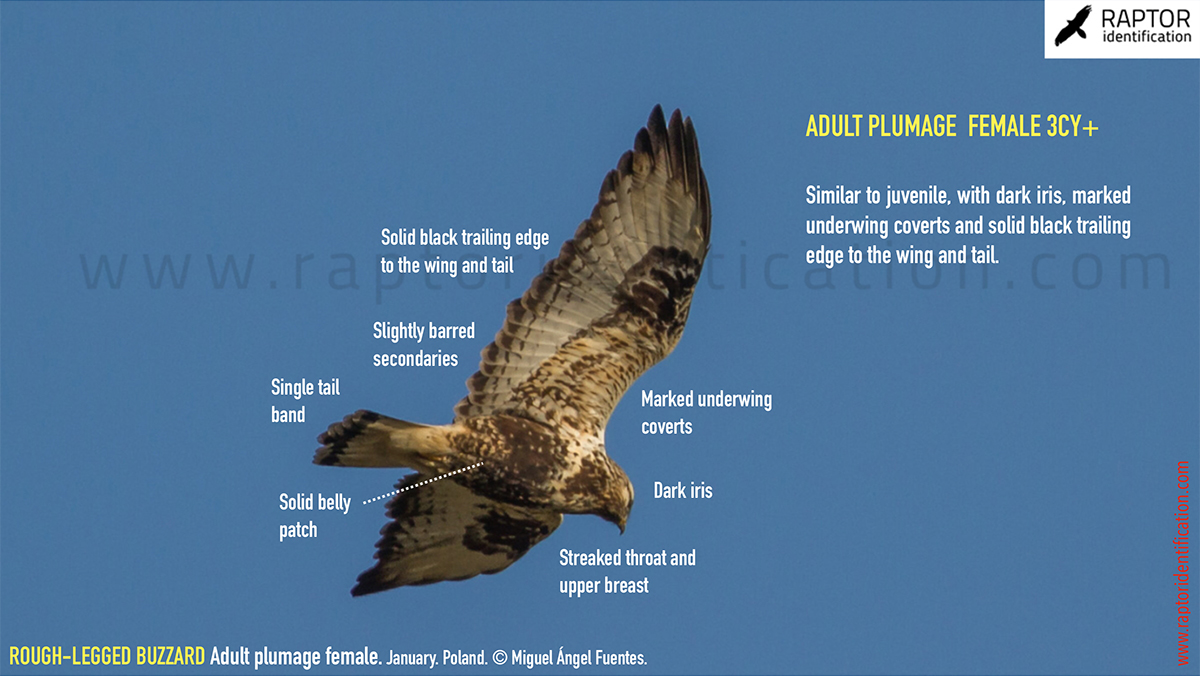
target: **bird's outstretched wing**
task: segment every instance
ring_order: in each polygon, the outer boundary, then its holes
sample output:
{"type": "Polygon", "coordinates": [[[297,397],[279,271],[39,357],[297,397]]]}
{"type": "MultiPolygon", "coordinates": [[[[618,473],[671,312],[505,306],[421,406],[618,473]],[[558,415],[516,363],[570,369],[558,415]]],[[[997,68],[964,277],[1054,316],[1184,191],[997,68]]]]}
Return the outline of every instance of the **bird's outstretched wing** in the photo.
{"type": "Polygon", "coordinates": [[[388,503],[388,516],[393,519],[381,531],[382,538],[377,542],[376,565],[360,575],[351,593],[359,596],[406,585],[421,585],[447,580],[458,580],[501,571],[556,529],[562,522],[562,514],[528,509],[490,500],[448,479],[442,479],[418,486],[432,477],[413,473],[395,485],[400,492],[388,503]]]}
{"type": "Polygon", "coordinates": [[[645,128],[637,133],[633,150],[625,153],[603,182],[595,209],[521,297],[508,305],[506,322],[491,345],[483,350],[480,369],[468,382],[468,394],[455,408],[457,418],[504,413],[593,433],[601,431],[622,395],[639,375],[670,353],[680,337],[709,244],[711,217],[709,197],[693,125],[676,111],[667,125],[660,107],[655,107],[645,128]]]}

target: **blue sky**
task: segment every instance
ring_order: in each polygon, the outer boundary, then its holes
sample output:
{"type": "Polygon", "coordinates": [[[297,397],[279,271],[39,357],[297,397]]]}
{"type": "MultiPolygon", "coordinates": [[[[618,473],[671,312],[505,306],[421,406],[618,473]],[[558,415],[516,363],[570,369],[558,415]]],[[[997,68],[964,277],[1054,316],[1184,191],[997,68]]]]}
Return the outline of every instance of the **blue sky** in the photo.
{"type": "MultiPolygon", "coordinates": [[[[3,655],[14,645],[169,645],[395,652],[596,650],[643,653],[647,666],[603,671],[655,673],[1167,673],[1176,670],[1172,578],[1176,463],[1197,458],[1200,391],[1197,286],[1200,82],[1195,61],[1044,61],[1041,3],[491,4],[3,4],[0,184],[0,584],[3,655]],[[684,338],[674,354],[639,380],[611,418],[605,442],[638,491],[626,534],[595,517],[575,517],[503,574],[352,599],[348,593],[385,521],[381,500],[402,472],[314,467],[309,460],[324,427],[360,407],[430,424],[447,422],[504,310],[591,209],[600,184],[657,103],[693,117],[713,202],[712,248],[684,338]],[[807,236],[806,221],[826,218],[1001,219],[1008,215],[1130,219],[1132,236],[807,236]],[[611,576],[612,570],[559,566],[560,549],[696,552],[696,566],[618,571],[652,583],[648,594],[565,597],[558,582],[611,576]],[[996,245],[999,265],[931,269],[863,265],[824,272],[803,262],[808,249],[874,245],[897,249],[996,245]],[[476,325],[476,338],[431,345],[459,355],[458,367],[407,369],[372,367],[372,355],[404,348],[371,338],[374,321],[476,325]],[[815,138],[804,135],[810,114],[956,114],[956,138],[815,138]],[[381,227],[548,232],[549,249],[406,249],[379,245],[381,227]],[[969,187],[1131,188],[1131,205],[960,206],[952,196],[969,187]],[[378,255],[517,255],[512,275],[381,278],[378,255]],[[1093,137],[982,138],[965,135],[970,114],[1076,114],[1100,128],[1093,137]],[[950,206],[806,205],[806,186],[950,190],[950,206]],[[643,409],[641,389],[771,393],[773,409],[643,409]],[[336,379],[341,395],[306,398],[304,424],[271,424],[272,379],[336,379]],[[280,493],[351,496],[349,514],[281,512],[280,493]],[[654,482],[712,485],[710,500],[654,500],[654,482]],[[693,435],[644,436],[642,422],[690,420],[693,435]],[[279,542],[280,524],[313,520],[319,536],[279,542]],[[1136,255],[1154,256],[1146,289],[1136,255]]],[[[523,673],[524,667],[491,665],[462,673],[523,673]]]]}

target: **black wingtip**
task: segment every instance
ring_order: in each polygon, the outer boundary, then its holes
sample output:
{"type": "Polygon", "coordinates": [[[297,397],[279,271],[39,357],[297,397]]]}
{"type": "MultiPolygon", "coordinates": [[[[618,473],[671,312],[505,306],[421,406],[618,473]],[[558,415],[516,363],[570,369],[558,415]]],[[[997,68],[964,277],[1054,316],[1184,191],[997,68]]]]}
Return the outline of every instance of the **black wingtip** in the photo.
{"type": "Polygon", "coordinates": [[[671,115],[669,125],[664,119],[662,105],[656,105],[652,111],[646,127],[638,132],[634,146],[635,151],[644,152],[643,147],[649,145],[653,150],[647,153],[657,158],[662,154],[671,164],[671,171],[681,178],[689,192],[697,196],[698,203],[704,215],[703,231],[705,238],[709,237],[711,226],[711,210],[706,179],[701,164],[698,141],[692,119],[683,116],[681,110],[676,108],[671,115]]]}
{"type": "MultiPolygon", "coordinates": [[[[641,128],[638,132],[635,137],[633,152],[644,154],[653,154],[653,147],[649,131],[645,128],[641,128]]],[[[631,155],[631,151],[626,151],[626,155],[631,155]]]]}
{"type": "MultiPolygon", "coordinates": [[[[391,587],[381,582],[381,576],[379,573],[379,565],[377,561],[375,566],[360,573],[356,579],[356,583],[351,590],[352,597],[359,597],[390,589],[391,587]]],[[[375,559],[379,559],[379,553],[376,551],[375,559]]]]}
{"type": "Polygon", "coordinates": [[[663,113],[661,105],[656,105],[651,113],[644,130],[647,132],[652,148],[657,148],[658,144],[667,140],[667,125],[663,113]]]}
{"type": "Polygon", "coordinates": [[[656,126],[661,128],[665,128],[665,118],[661,104],[656,104],[652,110],[648,120],[647,127],[652,127],[656,126]]]}
{"type": "Polygon", "coordinates": [[[682,118],[681,110],[677,108],[673,112],[670,121],[669,126],[676,126],[682,124],[683,121],[682,118]]]}

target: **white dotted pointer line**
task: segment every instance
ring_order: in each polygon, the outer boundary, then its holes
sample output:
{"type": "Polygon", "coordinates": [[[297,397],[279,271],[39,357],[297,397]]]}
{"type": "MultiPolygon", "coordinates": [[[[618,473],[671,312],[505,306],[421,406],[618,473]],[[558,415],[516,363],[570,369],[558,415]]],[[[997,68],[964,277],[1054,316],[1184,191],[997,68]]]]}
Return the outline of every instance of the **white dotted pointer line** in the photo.
{"type": "Polygon", "coordinates": [[[482,465],[482,461],[469,466],[429,479],[425,480],[413,485],[402,488],[363,502],[364,505],[386,498],[396,495],[402,492],[416,488],[462,472],[470,470],[482,465]]]}

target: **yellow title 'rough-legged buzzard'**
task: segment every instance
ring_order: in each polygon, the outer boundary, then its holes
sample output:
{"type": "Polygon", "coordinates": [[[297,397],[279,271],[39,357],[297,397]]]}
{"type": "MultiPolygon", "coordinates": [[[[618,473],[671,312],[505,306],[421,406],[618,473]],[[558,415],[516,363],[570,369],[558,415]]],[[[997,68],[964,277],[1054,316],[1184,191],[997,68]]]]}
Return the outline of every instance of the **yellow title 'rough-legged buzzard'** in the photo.
{"type": "Polygon", "coordinates": [[[675,111],[668,126],[658,106],[602,184],[597,205],[522,296],[508,305],[506,321],[493,342],[482,351],[480,369],[467,382],[469,394],[456,405],[453,423],[439,426],[416,424],[361,410],[330,426],[319,438],[316,464],[363,467],[407,467],[417,471],[401,480],[386,513],[393,520],[382,529],[374,567],[361,574],[351,594],[358,596],[397,587],[463,579],[504,569],[559,526],[564,514],[594,514],[625,528],[635,494],[626,473],[605,453],[604,431],[612,411],[635,379],[671,352],[681,337],[709,243],[711,216],[709,197],[692,122],[675,111]],[[452,472],[452,476],[417,485],[452,472]]]}

